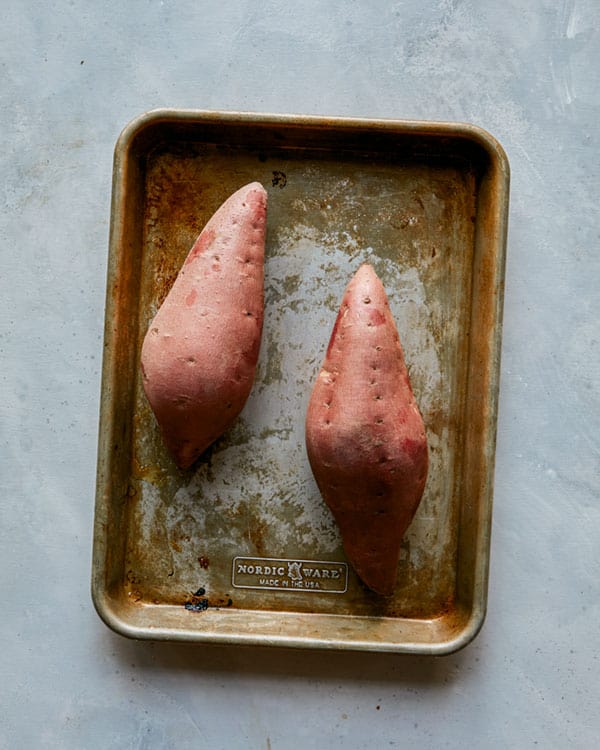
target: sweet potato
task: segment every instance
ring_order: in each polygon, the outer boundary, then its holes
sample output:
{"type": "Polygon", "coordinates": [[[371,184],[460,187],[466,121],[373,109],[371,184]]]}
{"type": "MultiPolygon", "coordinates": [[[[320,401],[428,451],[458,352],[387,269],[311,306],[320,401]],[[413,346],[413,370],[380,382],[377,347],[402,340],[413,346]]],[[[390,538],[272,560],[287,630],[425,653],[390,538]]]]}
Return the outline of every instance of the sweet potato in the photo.
{"type": "Polygon", "coordinates": [[[144,389],[159,425],[166,445],[180,468],[188,468],[234,421],[244,406],[252,387],[261,339],[264,309],[264,256],[267,195],[261,184],[255,182],[243,187],[227,199],[208,222],[194,244],[170,291],[149,327],[143,343],[141,361],[144,389]]]}
{"type": "Polygon", "coordinates": [[[371,265],[363,264],[346,289],[329,344],[324,362],[313,389],[306,416],[306,442],[309,461],[322,496],[332,512],[340,530],[345,551],[357,574],[369,588],[382,595],[391,595],[395,586],[401,541],[417,509],[423,493],[428,469],[428,453],[424,425],[412,391],[399,338],[383,285],[371,265]]]}

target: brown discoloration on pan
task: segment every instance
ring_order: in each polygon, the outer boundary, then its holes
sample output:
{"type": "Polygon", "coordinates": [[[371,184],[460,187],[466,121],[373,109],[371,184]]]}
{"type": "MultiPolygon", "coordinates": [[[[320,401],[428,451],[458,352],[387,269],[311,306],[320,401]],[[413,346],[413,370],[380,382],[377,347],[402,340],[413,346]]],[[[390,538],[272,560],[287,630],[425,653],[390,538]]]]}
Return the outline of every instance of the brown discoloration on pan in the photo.
{"type": "Polygon", "coordinates": [[[499,360],[503,270],[508,191],[508,165],[495,139],[469,125],[159,111],[140,118],[124,131],[116,150],[107,304],[94,557],[93,595],[100,614],[114,629],[134,637],[442,654],[460,647],[476,634],[485,612],[499,360]],[[396,587],[388,602],[368,591],[352,573],[345,595],[232,589],[231,566],[235,554],[344,561],[340,538],[325,514],[304,453],[302,425],[311,385],[323,357],[344,286],[363,260],[372,264],[384,283],[404,344],[411,381],[423,414],[429,442],[430,468],[426,492],[401,548],[396,587]],[[266,314],[254,392],[236,424],[189,471],[178,471],[164,448],[137,375],[142,337],[194,240],[214,210],[237,186],[255,180],[267,186],[270,200],[265,281],[266,314]],[[183,606],[201,582],[206,589],[207,611],[189,612],[183,606]],[[285,189],[271,185],[274,170],[286,174],[285,189]],[[212,603],[226,602],[233,593],[233,606],[217,610],[212,603]],[[197,565],[200,555],[211,558],[207,571],[197,565]]]}

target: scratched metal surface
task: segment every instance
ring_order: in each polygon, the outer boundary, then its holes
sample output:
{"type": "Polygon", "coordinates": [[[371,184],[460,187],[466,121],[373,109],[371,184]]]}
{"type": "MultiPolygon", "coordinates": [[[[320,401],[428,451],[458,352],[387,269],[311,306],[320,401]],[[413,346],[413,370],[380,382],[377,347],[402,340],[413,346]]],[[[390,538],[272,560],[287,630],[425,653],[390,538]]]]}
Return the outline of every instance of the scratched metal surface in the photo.
{"type": "MultiPolygon", "coordinates": [[[[181,131],[158,127],[144,140],[144,121],[135,151],[138,168],[129,179],[130,201],[123,210],[125,235],[132,250],[129,284],[115,291],[113,301],[122,325],[129,327],[129,351],[119,373],[128,383],[111,384],[128,392],[128,405],[119,412],[129,457],[120,464],[119,478],[126,491],[104,541],[111,554],[96,563],[113,596],[137,614],[135,636],[178,620],[177,628],[210,636],[201,619],[208,608],[222,618],[245,612],[334,614],[362,621],[361,639],[376,649],[379,617],[409,624],[447,620],[453,634],[465,627],[475,605],[472,592],[463,600],[459,555],[486,569],[487,544],[476,548],[474,522],[461,508],[470,502],[488,512],[492,494],[466,489],[464,444],[469,394],[494,423],[495,403],[491,391],[468,392],[469,358],[494,356],[499,340],[499,320],[493,315],[476,323],[483,348],[469,345],[475,296],[495,298],[497,279],[474,271],[483,248],[477,230],[495,219],[493,202],[482,203],[479,194],[489,165],[479,151],[465,152],[458,132],[448,131],[437,151],[416,131],[408,148],[387,146],[373,133],[359,144],[338,142],[333,138],[252,136],[252,129],[206,135],[202,129],[181,131]],[[365,589],[350,568],[346,590],[332,592],[312,561],[345,562],[338,530],[315,485],[304,449],[304,416],[312,384],[322,361],[343,290],[356,269],[365,260],[373,264],[386,288],[403,344],[414,390],[426,424],[430,456],[429,476],[423,501],[404,539],[395,594],[386,600],[365,589]],[[269,190],[265,281],[266,303],[263,339],[254,389],[237,423],[187,472],[178,471],[166,451],[141,386],[138,354],[147,326],[171,285],[193,241],[215,209],[238,187],[256,179],[269,190]],[[252,558],[269,571],[269,560],[304,560],[301,588],[286,588],[275,563],[267,575],[253,577],[252,588],[235,587],[231,574],[237,557],[252,558]],[[451,624],[461,607],[462,625],[451,624]]],[[[481,444],[470,448],[493,460],[493,429],[476,433],[481,444]]],[[[400,651],[414,635],[405,629],[396,635],[400,651]]]]}

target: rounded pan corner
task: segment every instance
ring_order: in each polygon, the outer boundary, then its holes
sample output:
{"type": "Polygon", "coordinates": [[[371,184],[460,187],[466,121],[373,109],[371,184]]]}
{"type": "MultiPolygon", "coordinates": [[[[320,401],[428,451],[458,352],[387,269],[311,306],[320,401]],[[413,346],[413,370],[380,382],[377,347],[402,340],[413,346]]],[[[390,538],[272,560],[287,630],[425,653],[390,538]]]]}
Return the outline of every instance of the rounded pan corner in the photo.
{"type": "Polygon", "coordinates": [[[125,161],[127,156],[135,151],[135,144],[147,139],[152,140],[152,132],[159,129],[165,125],[190,120],[200,119],[214,113],[199,111],[164,108],[157,108],[141,113],[128,122],[122,129],[117,138],[114,149],[114,155],[116,163],[125,161]]]}
{"type": "Polygon", "coordinates": [[[114,152],[119,153],[125,151],[129,148],[139,134],[148,128],[164,122],[172,118],[175,113],[174,111],[166,108],[160,108],[147,111],[136,116],[123,127],[117,139],[114,152]]]}
{"type": "Polygon", "coordinates": [[[477,636],[481,630],[485,621],[486,615],[485,609],[480,609],[471,614],[458,634],[453,638],[438,645],[433,653],[439,656],[445,656],[454,654],[468,646],[477,636]]]}
{"type": "Polygon", "coordinates": [[[99,617],[108,628],[117,634],[132,639],[139,639],[144,637],[144,633],[126,621],[115,606],[115,602],[107,595],[105,590],[97,585],[96,581],[92,581],[91,596],[94,607],[99,617]]]}
{"type": "Polygon", "coordinates": [[[479,145],[486,153],[492,162],[497,168],[502,176],[508,181],[510,178],[510,163],[506,152],[499,140],[483,127],[470,123],[460,123],[460,127],[465,137],[479,145]]]}

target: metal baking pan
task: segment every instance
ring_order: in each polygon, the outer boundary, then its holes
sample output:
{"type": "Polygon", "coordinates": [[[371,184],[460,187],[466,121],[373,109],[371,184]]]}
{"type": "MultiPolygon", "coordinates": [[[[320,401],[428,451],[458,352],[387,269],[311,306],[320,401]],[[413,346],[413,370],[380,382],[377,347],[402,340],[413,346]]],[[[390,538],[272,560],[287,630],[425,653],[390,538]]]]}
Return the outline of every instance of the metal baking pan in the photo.
{"type": "Polygon", "coordinates": [[[477,635],[486,607],[509,177],[507,158],[495,139],[477,127],[461,124],[167,110],[147,113],[124,128],[115,151],[92,582],[93,600],[101,618],[113,629],[129,637],[217,643],[440,654],[456,651],[477,635]],[[371,261],[386,287],[428,433],[430,470],[424,498],[403,543],[395,595],[384,599],[365,589],[345,559],[337,529],[319,494],[307,461],[303,431],[306,406],[346,284],[362,262],[371,261]],[[265,323],[255,387],[237,423],[188,471],[178,471],[165,450],[140,384],[139,353],[143,336],[200,229],[224,199],[242,185],[258,179],[269,191],[265,323]]]}

